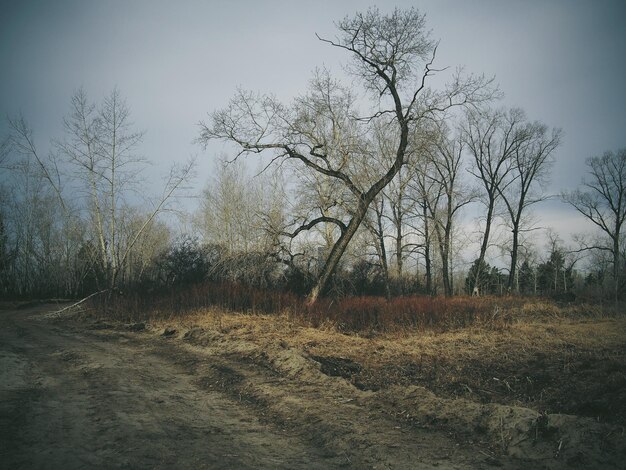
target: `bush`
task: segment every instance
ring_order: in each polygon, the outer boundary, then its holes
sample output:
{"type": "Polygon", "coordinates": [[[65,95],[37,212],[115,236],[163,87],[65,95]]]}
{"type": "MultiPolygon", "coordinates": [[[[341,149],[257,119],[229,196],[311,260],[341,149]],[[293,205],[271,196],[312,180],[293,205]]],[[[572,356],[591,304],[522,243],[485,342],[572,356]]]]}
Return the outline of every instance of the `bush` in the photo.
{"type": "Polygon", "coordinates": [[[492,298],[458,297],[453,298],[422,296],[406,296],[387,300],[381,297],[353,297],[337,301],[321,300],[304,309],[304,318],[313,326],[319,326],[330,321],[341,331],[350,332],[394,331],[403,329],[434,330],[440,331],[476,325],[498,327],[508,323],[510,317],[500,314],[501,299],[492,298]]]}
{"type": "Polygon", "coordinates": [[[152,318],[165,318],[182,315],[197,310],[210,307],[219,307],[229,310],[245,313],[258,313],[271,314],[293,309],[302,302],[293,294],[286,292],[264,290],[240,284],[227,282],[217,283],[205,282],[185,287],[171,287],[159,289],[148,293],[134,292],[129,294],[118,292],[104,294],[93,298],[90,302],[90,306],[98,316],[120,321],[129,322],[143,321],[152,318]]]}
{"type": "Polygon", "coordinates": [[[350,297],[339,300],[324,298],[309,306],[302,297],[289,292],[267,290],[230,282],[213,283],[203,282],[192,286],[162,289],[151,294],[141,293],[124,294],[120,293],[108,294],[93,298],[90,305],[102,317],[128,322],[144,321],[153,318],[167,318],[210,307],[218,307],[237,312],[257,314],[274,314],[286,312],[296,321],[315,327],[329,324],[346,333],[365,333],[401,331],[405,329],[443,331],[476,325],[483,327],[501,327],[510,322],[512,310],[523,305],[519,298],[475,297],[466,296],[449,298],[445,297],[413,296],[396,297],[390,300],[377,296],[350,297]]]}

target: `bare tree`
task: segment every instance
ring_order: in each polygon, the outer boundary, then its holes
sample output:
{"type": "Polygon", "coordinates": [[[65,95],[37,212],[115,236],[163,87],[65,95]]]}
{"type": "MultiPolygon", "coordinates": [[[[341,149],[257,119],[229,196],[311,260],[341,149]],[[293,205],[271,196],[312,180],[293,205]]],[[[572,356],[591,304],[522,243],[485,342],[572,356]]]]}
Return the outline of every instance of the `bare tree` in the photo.
{"type": "MultiPolygon", "coordinates": [[[[395,279],[401,283],[404,273],[404,262],[409,250],[414,244],[407,242],[410,228],[409,223],[415,204],[415,200],[409,197],[409,190],[415,171],[415,164],[425,152],[424,143],[424,136],[417,129],[413,128],[408,140],[406,160],[404,165],[386,187],[380,192],[380,204],[378,204],[377,215],[381,217],[390,225],[390,230],[383,235],[392,240],[392,252],[395,259],[395,279]]],[[[370,160],[365,162],[365,166],[370,168],[370,172],[375,171],[380,167],[389,166],[393,160],[399,143],[393,138],[397,136],[388,125],[377,125],[373,132],[373,150],[370,160]]]]}
{"type": "MultiPolygon", "coordinates": [[[[485,88],[489,81],[481,77],[462,78],[457,73],[448,87],[440,92],[427,88],[426,81],[436,70],[432,68],[437,44],[429,38],[424,16],[414,9],[404,11],[397,9],[390,15],[383,15],[376,8],[347,18],[337,24],[339,33],[335,40],[320,38],[323,42],[348,52],[352,60],[349,66],[350,73],[358,79],[371,94],[374,109],[368,116],[359,118],[352,93],[332,80],[315,80],[309,94],[295,100],[291,107],[284,106],[271,97],[239,92],[227,108],[213,113],[210,124],[201,123],[200,141],[206,143],[213,138],[231,141],[239,146],[241,154],[273,151],[276,159],[294,159],[309,169],[335,179],[352,194],[354,203],[347,223],[318,218],[319,223],[334,223],[341,227],[341,233],[328,256],[315,286],[309,294],[308,302],[314,302],[326,286],[348,245],[360,226],[372,201],[395,176],[406,161],[406,151],[411,128],[421,120],[436,119],[448,108],[489,99],[493,93],[485,88]],[[354,181],[350,170],[355,158],[363,158],[362,143],[370,125],[379,119],[392,123],[398,144],[392,162],[381,170],[374,180],[363,186],[354,181]]],[[[312,227],[311,222],[302,226],[312,227]]]]}
{"type": "MultiPolygon", "coordinates": [[[[436,141],[442,137],[438,123],[424,123],[425,125],[415,128],[410,140],[411,148],[411,161],[409,165],[409,183],[406,196],[410,201],[409,206],[409,215],[407,223],[413,242],[405,244],[411,251],[422,256],[424,260],[426,292],[430,294],[435,294],[434,273],[434,264],[435,232],[434,227],[439,215],[439,202],[441,198],[441,187],[437,179],[433,177],[434,168],[432,156],[437,153],[436,141]]],[[[416,263],[419,267],[419,258],[416,263]]]]}
{"type": "Polygon", "coordinates": [[[430,164],[431,170],[427,175],[436,189],[436,197],[432,199],[427,199],[429,211],[437,239],[442,265],[442,276],[445,294],[449,296],[453,294],[453,280],[450,270],[452,263],[452,239],[454,223],[460,209],[471,202],[475,196],[465,188],[460,180],[460,172],[462,167],[463,144],[460,139],[448,136],[449,131],[442,125],[439,138],[435,140],[435,144],[430,157],[430,164]]]}
{"type": "MultiPolygon", "coordinates": [[[[396,274],[397,280],[401,280],[404,255],[403,243],[405,232],[405,216],[404,205],[412,202],[405,197],[406,189],[411,177],[407,163],[400,170],[396,176],[373,200],[363,225],[370,233],[374,242],[375,251],[378,258],[384,284],[385,293],[388,299],[392,296],[390,281],[389,254],[386,244],[387,237],[394,240],[396,264],[396,274]]],[[[397,145],[393,131],[387,124],[378,122],[373,128],[371,152],[368,159],[362,159],[362,171],[365,175],[366,180],[371,181],[380,167],[387,167],[393,160],[397,145]]]]}
{"type": "Polygon", "coordinates": [[[113,90],[98,109],[88,99],[82,88],[72,96],[70,113],[65,120],[66,139],[57,143],[58,150],[68,161],[78,185],[77,193],[84,196],[84,208],[97,244],[98,262],[106,277],[104,287],[111,289],[117,286],[118,277],[123,270],[133,249],[158,214],[165,210],[174,195],[181,190],[192,175],[193,161],[172,167],[166,179],[161,196],[151,203],[151,207],[140,224],[136,224],[132,235],[119,239],[123,229],[120,225],[120,212],[132,194],[138,195],[136,184],[138,177],[145,168],[146,160],[135,153],[144,133],[132,131],[129,109],[117,89],[113,90]]]}
{"type": "Polygon", "coordinates": [[[2,146],[2,163],[10,177],[6,182],[6,205],[4,216],[7,254],[9,255],[13,289],[17,293],[32,295],[48,293],[74,292],[75,285],[71,264],[82,241],[81,226],[69,204],[65,203],[62,191],[61,176],[54,154],[41,155],[36,147],[33,131],[23,117],[8,120],[10,131],[2,146]]]}
{"type": "Polygon", "coordinates": [[[126,285],[147,280],[150,269],[154,264],[156,258],[168,249],[171,242],[171,230],[165,222],[154,219],[141,231],[142,226],[149,215],[146,211],[134,206],[122,206],[119,211],[119,229],[118,238],[121,246],[130,246],[137,233],[140,233],[139,238],[132,246],[118,275],[118,282],[122,285],[126,285]]]}
{"type": "Polygon", "coordinates": [[[383,279],[385,294],[387,298],[391,298],[391,292],[389,270],[389,263],[385,239],[387,228],[385,221],[385,200],[380,193],[372,203],[369,211],[363,222],[363,226],[367,229],[371,236],[383,279]]]}
{"type": "Polygon", "coordinates": [[[438,186],[428,175],[428,169],[426,165],[421,165],[415,168],[412,181],[409,187],[409,196],[414,202],[414,219],[411,221],[410,226],[418,240],[413,246],[413,251],[421,254],[424,259],[426,290],[428,294],[434,294],[432,252],[433,240],[433,222],[431,218],[431,209],[436,209],[437,206],[434,200],[438,198],[438,186]]]}
{"type": "Polygon", "coordinates": [[[562,194],[563,199],[594,224],[609,238],[609,245],[599,244],[583,247],[583,250],[593,249],[607,251],[612,255],[614,292],[615,298],[618,298],[621,278],[620,265],[622,230],[626,216],[626,149],[620,149],[616,152],[609,151],[600,156],[596,156],[588,159],[587,163],[590,173],[590,180],[583,180],[582,184],[585,189],[562,194]]]}
{"type": "Polygon", "coordinates": [[[39,153],[30,127],[24,118],[9,119],[10,134],[0,147],[0,164],[11,172],[13,182],[9,192],[13,201],[14,216],[3,214],[3,223],[9,222],[8,239],[14,247],[13,268],[21,265],[25,289],[32,295],[35,284],[62,294],[75,295],[82,292],[89,272],[100,281],[98,287],[116,288],[120,274],[128,274],[128,262],[132,256],[136,261],[140,245],[151,238],[147,232],[155,226],[155,217],[170,207],[173,199],[191,176],[193,162],[173,166],[165,182],[162,196],[152,199],[145,198],[137,185],[140,174],[145,168],[146,161],[135,153],[143,135],[132,130],[127,106],[116,89],[104,100],[99,108],[89,102],[85,93],[81,89],[72,96],[70,113],[65,120],[65,139],[53,142],[52,151],[45,155],[39,153]],[[138,200],[148,205],[138,210],[138,200]]]}
{"type": "Polygon", "coordinates": [[[23,165],[27,165],[31,168],[30,172],[37,175],[41,180],[45,180],[56,195],[63,209],[67,210],[62,193],[61,175],[58,166],[57,160],[55,154],[50,154],[46,156],[41,156],[36,147],[32,130],[22,115],[17,118],[9,118],[8,121],[10,132],[7,138],[2,145],[2,149],[3,157],[0,163],[11,153],[15,153],[21,156],[23,165]]]}
{"type": "Polygon", "coordinates": [[[547,181],[553,160],[553,153],[560,143],[561,130],[555,128],[551,132],[545,124],[538,122],[524,122],[524,113],[520,110],[515,113],[521,117],[515,129],[517,145],[513,149],[512,159],[513,163],[510,174],[511,180],[508,184],[498,186],[497,189],[505,204],[510,220],[512,235],[511,259],[507,289],[513,289],[515,284],[520,232],[524,215],[529,207],[545,199],[545,194],[533,190],[547,181]]]}
{"type": "MultiPolygon", "coordinates": [[[[507,112],[500,110],[487,109],[472,109],[467,113],[463,127],[463,139],[473,158],[473,166],[468,172],[478,179],[484,190],[483,201],[487,209],[485,220],[485,225],[477,265],[482,267],[489,245],[492,225],[496,209],[496,205],[500,195],[511,181],[509,175],[513,167],[513,154],[519,143],[518,124],[525,118],[519,109],[513,109],[507,112]]],[[[482,273],[477,269],[472,289],[476,287],[479,283],[482,273]]]]}
{"type": "Polygon", "coordinates": [[[286,227],[283,234],[288,236],[305,225],[315,222],[311,228],[312,236],[310,241],[321,243],[319,250],[327,256],[344,229],[344,220],[349,217],[352,195],[335,179],[320,173],[307,171],[294,166],[293,173],[297,182],[297,191],[295,195],[296,204],[294,208],[293,218],[286,227]]]}
{"type": "Polygon", "coordinates": [[[239,164],[230,165],[223,161],[219,161],[213,178],[207,184],[202,193],[199,210],[196,216],[196,224],[203,236],[205,242],[217,244],[223,248],[225,257],[238,253],[245,253],[253,249],[255,239],[259,234],[256,218],[257,202],[256,196],[257,190],[255,182],[245,171],[244,167],[239,164]]]}
{"type": "Polygon", "coordinates": [[[401,170],[398,175],[388,187],[390,189],[384,195],[388,202],[390,210],[389,218],[393,228],[393,232],[392,236],[393,240],[395,259],[396,277],[400,282],[404,275],[404,262],[410,248],[414,245],[407,240],[410,227],[408,223],[414,208],[415,202],[407,196],[409,189],[411,174],[411,169],[407,167],[406,171],[401,170]]]}

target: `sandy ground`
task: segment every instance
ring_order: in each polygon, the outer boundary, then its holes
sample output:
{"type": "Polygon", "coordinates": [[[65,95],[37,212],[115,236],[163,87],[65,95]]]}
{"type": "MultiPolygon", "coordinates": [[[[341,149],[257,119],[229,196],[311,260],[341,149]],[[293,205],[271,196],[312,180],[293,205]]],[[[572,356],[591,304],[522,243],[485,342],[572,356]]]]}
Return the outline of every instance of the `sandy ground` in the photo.
{"type": "Polygon", "coordinates": [[[625,438],[613,428],[569,416],[539,416],[530,410],[488,406],[439,399],[420,387],[392,387],[380,393],[358,389],[344,379],[323,374],[321,363],[281,343],[265,351],[248,342],[227,342],[219,333],[198,329],[183,331],[156,331],[137,326],[120,326],[45,317],[58,306],[44,305],[0,311],[0,468],[420,468],[457,469],[474,468],[619,468],[624,449],[614,446],[625,438]],[[564,438],[568,445],[578,439],[578,450],[565,452],[564,438]],[[561,429],[577,429],[576,435],[563,431],[560,438],[553,434],[561,429]],[[498,450],[498,438],[508,443],[498,450]]]}

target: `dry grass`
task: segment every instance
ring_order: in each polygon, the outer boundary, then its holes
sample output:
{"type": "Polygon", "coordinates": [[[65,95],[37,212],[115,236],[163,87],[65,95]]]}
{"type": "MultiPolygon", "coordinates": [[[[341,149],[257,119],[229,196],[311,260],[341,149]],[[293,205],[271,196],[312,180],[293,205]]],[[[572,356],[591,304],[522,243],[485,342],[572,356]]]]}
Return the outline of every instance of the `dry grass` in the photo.
{"type": "Polygon", "coordinates": [[[195,286],[186,292],[172,291],[159,296],[121,296],[91,306],[97,317],[127,322],[147,322],[158,328],[173,327],[179,330],[198,328],[218,332],[226,340],[245,341],[266,349],[279,346],[293,348],[319,362],[324,372],[345,377],[360,389],[378,390],[393,385],[421,385],[443,397],[461,397],[476,401],[528,406],[540,411],[581,415],[626,424],[626,318],[618,305],[559,304],[547,300],[509,297],[453,298],[407,297],[389,300],[373,297],[350,298],[339,301],[322,300],[310,308],[293,295],[224,284],[195,286]]]}
{"type": "Polygon", "coordinates": [[[489,297],[480,298],[463,296],[450,298],[425,296],[407,296],[387,300],[380,297],[353,297],[338,301],[322,300],[311,306],[303,308],[301,313],[296,313],[295,318],[302,317],[308,325],[317,326],[329,322],[342,332],[372,334],[421,330],[446,331],[471,326],[479,326],[483,328],[500,328],[509,323],[510,318],[502,307],[511,303],[512,299],[489,297]]]}
{"type": "Polygon", "coordinates": [[[330,319],[314,328],[290,312],[274,315],[237,314],[217,308],[197,310],[176,318],[154,320],[150,323],[155,328],[173,327],[182,330],[198,328],[220,332],[224,340],[251,342],[265,350],[279,346],[293,348],[318,361],[329,374],[343,376],[359,388],[377,390],[393,385],[421,385],[443,397],[461,397],[475,401],[526,406],[540,411],[588,416],[619,424],[626,424],[626,318],[617,311],[596,306],[561,306],[545,301],[528,301],[520,305],[513,303],[499,313],[508,319],[496,328],[491,323],[487,329],[480,322],[440,332],[436,329],[404,328],[374,334],[370,332],[348,334],[330,319]]]}
{"type": "Polygon", "coordinates": [[[305,304],[304,299],[287,292],[272,291],[231,283],[207,283],[181,288],[173,288],[156,292],[104,294],[89,300],[90,309],[98,317],[130,323],[165,318],[171,319],[190,315],[195,311],[216,308],[254,314],[288,315],[292,321],[308,326],[323,327],[331,326],[338,331],[366,335],[426,331],[447,332],[462,328],[501,329],[522,318],[592,317],[596,318],[612,312],[600,307],[580,306],[560,307],[553,303],[520,297],[474,297],[462,296],[454,297],[406,296],[388,300],[380,297],[350,297],[338,300],[322,299],[310,306],[305,304]]]}

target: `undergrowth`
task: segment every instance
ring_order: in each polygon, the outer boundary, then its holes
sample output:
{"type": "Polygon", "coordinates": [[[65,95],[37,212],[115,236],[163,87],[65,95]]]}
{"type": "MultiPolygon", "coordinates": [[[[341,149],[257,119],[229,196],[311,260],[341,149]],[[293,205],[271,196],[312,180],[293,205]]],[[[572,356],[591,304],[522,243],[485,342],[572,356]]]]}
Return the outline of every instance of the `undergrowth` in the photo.
{"type": "Polygon", "coordinates": [[[273,314],[293,309],[302,302],[294,293],[270,291],[234,283],[211,283],[207,282],[182,288],[178,287],[147,292],[121,292],[107,293],[90,299],[89,308],[97,317],[126,322],[132,322],[179,317],[192,312],[211,307],[219,307],[227,310],[252,314],[273,314]]]}
{"type": "Polygon", "coordinates": [[[551,299],[508,296],[504,297],[443,297],[409,296],[388,300],[380,297],[354,297],[332,300],[323,298],[308,308],[302,298],[289,293],[268,291],[235,284],[201,284],[189,288],[164,290],[147,294],[131,293],[93,297],[89,310],[100,319],[129,323],[151,322],[159,328],[187,329],[215,329],[233,339],[241,338],[257,343],[265,351],[275,346],[297,348],[362,389],[381,390],[393,386],[420,385],[443,397],[468,399],[477,402],[531,407],[539,412],[576,414],[623,425],[625,418],[624,332],[626,327],[623,307],[612,304],[559,303],[551,299]]]}
{"type": "Polygon", "coordinates": [[[338,330],[346,332],[391,332],[405,329],[442,331],[470,326],[493,327],[502,327],[509,323],[511,318],[501,306],[504,301],[491,297],[475,298],[466,296],[454,298],[422,296],[405,296],[388,300],[381,297],[353,297],[336,301],[324,299],[301,311],[305,321],[312,326],[316,327],[328,322],[334,325],[338,330]]]}
{"type": "Polygon", "coordinates": [[[328,326],[345,333],[383,333],[410,330],[448,331],[468,327],[477,327],[491,329],[504,328],[516,319],[567,316],[601,316],[613,311],[601,306],[558,305],[551,301],[513,296],[501,297],[478,297],[460,296],[456,297],[404,296],[388,300],[382,297],[365,296],[340,299],[321,299],[309,306],[303,298],[291,293],[261,289],[234,283],[207,283],[182,288],[178,287],[151,292],[107,293],[90,299],[90,311],[99,318],[130,323],[161,319],[172,319],[205,309],[217,307],[225,310],[246,314],[287,315],[291,320],[303,325],[317,327],[328,326]]]}

